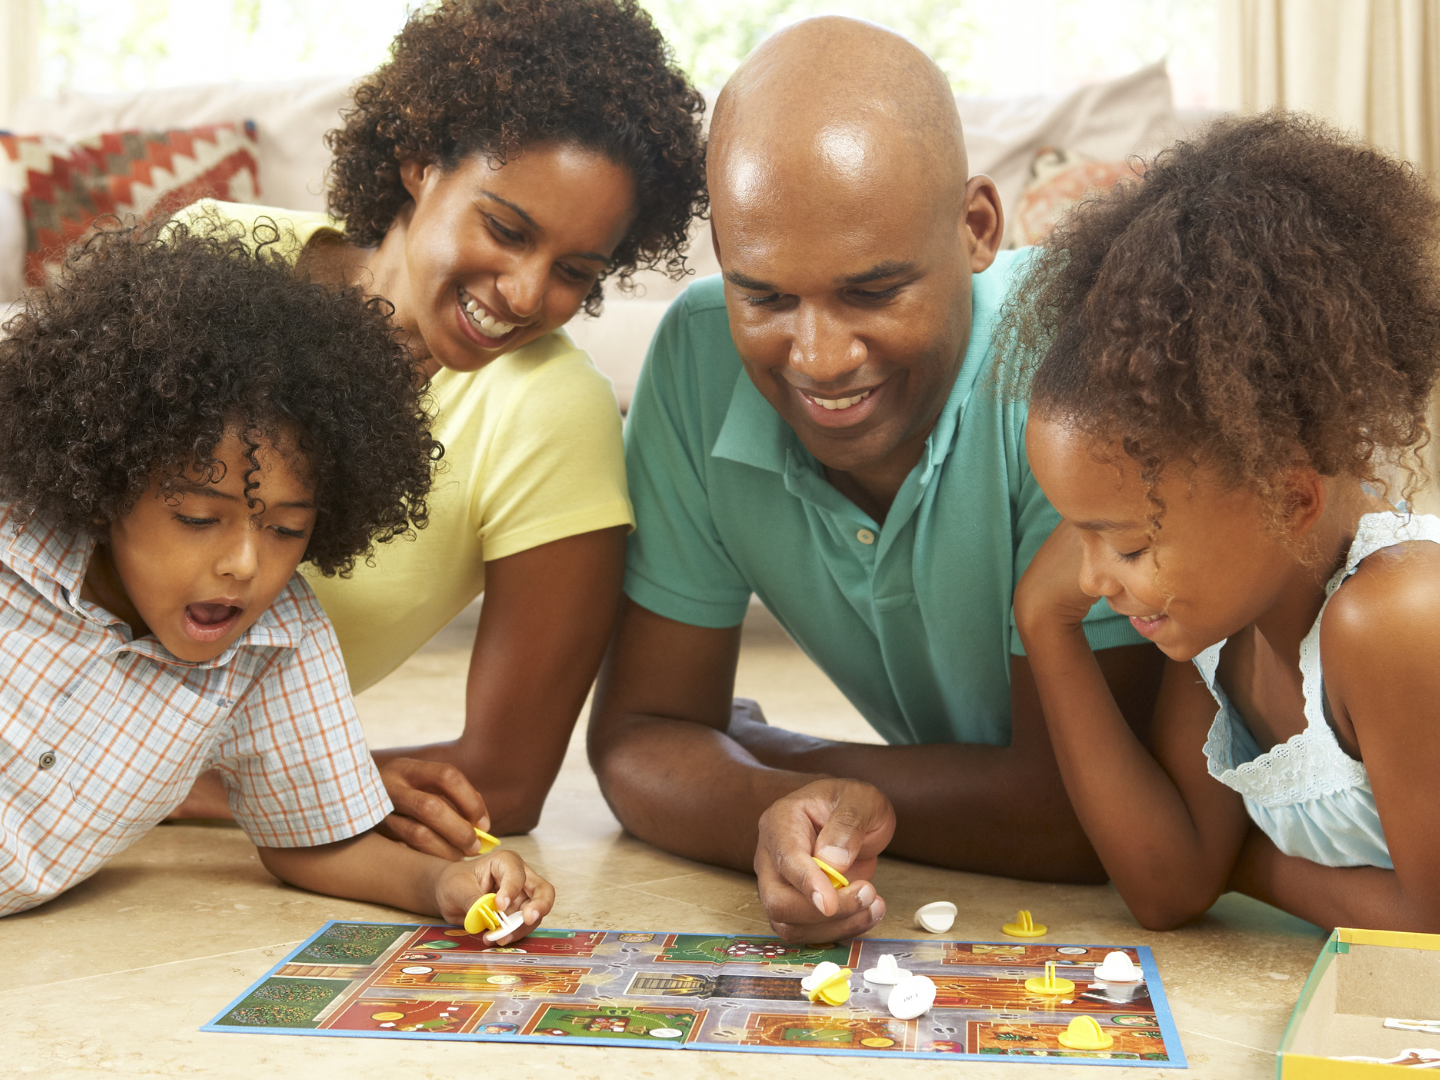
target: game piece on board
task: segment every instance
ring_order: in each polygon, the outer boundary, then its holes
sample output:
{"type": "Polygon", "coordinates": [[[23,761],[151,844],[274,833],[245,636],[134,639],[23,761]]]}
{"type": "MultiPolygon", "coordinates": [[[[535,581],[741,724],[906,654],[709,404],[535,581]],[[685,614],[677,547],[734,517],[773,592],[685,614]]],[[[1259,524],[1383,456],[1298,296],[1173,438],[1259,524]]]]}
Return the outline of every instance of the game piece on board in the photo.
{"type": "Polygon", "coordinates": [[[936,987],[932,980],[922,975],[911,975],[896,984],[888,997],[887,1006],[892,1016],[898,1019],[907,1020],[916,1018],[928,1011],[935,1001],[936,987]]]}
{"type": "Polygon", "coordinates": [[[1060,1044],[1068,1049],[1099,1051],[1111,1048],[1114,1042],[1113,1037],[1103,1030],[1093,1017],[1081,1015],[1071,1020],[1066,1030],[1057,1037],[1060,1044]]]}
{"type": "Polygon", "coordinates": [[[477,934],[485,930],[496,930],[501,926],[500,916],[495,907],[495,893],[489,893],[480,897],[468,911],[464,921],[464,928],[468,933],[477,934]]]}
{"type": "Polygon", "coordinates": [[[1391,1018],[1386,1018],[1383,1024],[1385,1028],[1398,1030],[1413,1031],[1440,1035],[1440,1020],[1415,1020],[1391,1018]]]}
{"type": "Polygon", "coordinates": [[[863,976],[866,981],[879,985],[893,985],[910,976],[910,972],[899,967],[896,958],[893,954],[882,954],[878,959],[876,967],[865,971],[863,976]]]}
{"type": "Polygon", "coordinates": [[[820,983],[840,970],[840,966],[830,961],[823,961],[816,965],[811,974],[801,980],[801,988],[808,992],[820,983]]]}
{"type": "Polygon", "coordinates": [[[953,903],[941,901],[924,905],[917,910],[915,917],[916,924],[921,928],[932,933],[943,933],[949,930],[955,921],[958,909],[953,903]]]}
{"type": "Polygon", "coordinates": [[[487,854],[495,848],[501,845],[501,841],[494,836],[484,831],[477,827],[473,827],[476,838],[480,841],[480,854],[483,855],[487,854]]]}
{"type": "Polygon", "coordinates": [[[1025,980],[1025,987],[1028,992],[1041,995],[1058,997],[1068,995],[1074,992],[1075,984],[1071,980],[1060,978],[1055,975],[1056,963],[1048,960],[1045,965],[1045,975],[1041,977],[1033,977],[1025,980]]]}
{"type": "Polygon", "coordinates": [[[487,941],[498,941],[507,937],[524,924],[524,915],[518,911],[513,913],[498,913],[500,925],[496,928],[488,931],[484,936],[487,941]]]}
{"type": "Polygon", "coordinates": [[[1009,936],[1025,938],[1033,938],[1044,936],[1048,931],[1048,926],[1034,922],[1030,911],[1022,909],[1018,912],[1015,921],[1002,925],[1002,932],[1009,936]]]}
{"type": "Polygon", "coordinates": [[[815,983],[808,993],[808,997],[811,1002],[821,1002],[834,1006],[843,1005],[851,996],[850,977],[853,971],[848,968],[838,968],[834,972],[830,973],[823,979],[815,983]]]}
{"type": "Polygon", "coordinates": [[[847,878],[836,869],[817,857],[812,856],[812,860],[816,863],[837,890],[848,886],[849,882],[847,878]]]}
{"type": "Polygon", "coordinates": [[[1102,963],[1094,968],[1094,978],[1100,981],[1119,983],[1136,982],[1141,980],[1143,974],[1126,953],[1119,951],[1108,952],[1102,963]]]}

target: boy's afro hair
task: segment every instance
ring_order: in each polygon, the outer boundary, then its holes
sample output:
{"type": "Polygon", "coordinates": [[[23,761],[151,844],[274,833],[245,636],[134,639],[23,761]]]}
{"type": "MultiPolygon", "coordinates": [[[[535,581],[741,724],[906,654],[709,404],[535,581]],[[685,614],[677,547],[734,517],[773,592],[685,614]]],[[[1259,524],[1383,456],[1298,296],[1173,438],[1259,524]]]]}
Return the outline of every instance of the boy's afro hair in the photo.
{"type": "Polygon", "coordinates": [[[1013,297],[1008,326],[1027,361],[1032,414],[1066,422],[1100,442],[1113,442],[1138,464],[1150,494],[1167,461],[1202,463],[1265,497],[1277,525],[1285,507],[1273,480],[1287,467],[1306,463],[1322,474],[1380,481],[1384,463],[1427,444],[1426,410],[1440,365],[1440,202],[1414,169],[1307,116],[1274,111],[1259,116],[1218,120],[1198,137],[1163,152],[1142,175],[1082,204],[1038,251],[1027,279],[1013,297]]]}
{"type": "MultiPolygon", "coordinates": [[[[614,252],[609,270],[626,289],[635,270],[662,268],[673,278],[682,278],[690,221],[707,210],[701,121],[706,102],[673,64],[663,37],[635,0],[445,0],[416,12],[395,39],[390,60],[358,84],[341,126],[326,136],[334,155],[329,177],[328,209],[344,221],[348,240],[360,246],[376,246],[410,197],[401,181],[400,165],[407,160],[449,168],[478,153],[499,161],[526,146],[547,142],[576,145],[596,152],[629,170],[635,179],[637,218],[614,252]]],[[[603,294],[598,280],[584,303],[587,314],[598,314],[603,294]]]]}
{"type": "Polygon", "coordinates": [[[0,496],[50,524],[93,532],[122,517],[154,482],[171,483],[189,468],[219,480],[215,449],[227,432],[240,434],[254,463],[258,437],[267,438],[314,487],[317,517],[305,557],[325,575],[346,574],[379,543],[426,525],[426,499],[441,446],[431,437],[419,370],[388,322],[388,304],[301,280],[277,251],[284,237],[274,223],[263,220],[252,229],[211,218],[142,229],[106,227],[72,251],[58,277],[30,295],[0,342],[0,496]]]}

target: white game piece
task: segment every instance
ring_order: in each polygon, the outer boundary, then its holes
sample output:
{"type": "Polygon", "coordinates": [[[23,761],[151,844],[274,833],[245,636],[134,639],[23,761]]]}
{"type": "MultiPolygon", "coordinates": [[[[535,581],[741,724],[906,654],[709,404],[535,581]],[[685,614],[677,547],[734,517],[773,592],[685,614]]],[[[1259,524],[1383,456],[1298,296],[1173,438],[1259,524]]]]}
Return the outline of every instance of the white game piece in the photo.
{"type": "Polygon", "coordinates": [[[649,1031],[649,1035],[656,1038],[667,1039],[679,1038],[684,1034],[683,1030],[671,1028],[657,1028],[649,1031]]]}
{"type": "Polygon", "coordinates": [[[936,996],[936,987],[932,980],[922,975],[910,975],[895,985],[888,998],[888,1009],[895,1018],[905,1020],[913,1019],[922,1015],[930,1009],[936,996]]]}
{"type": "Polygon", "coordinates": [[[910,976],[910,971],[898,967],[897,960],[893,954],[882,954],[878,959],[877,966],[864,972],[863,976],[866,981],[879,985],[893,985],[910,976]]]}
{"type": "Polygon", "coordinates": [[[524,916],[519,912],[512,913],[499,913],[500,927],[494,930],[486,932],[484,938],[488,941],[497,941],[508,936],[524,924],[524,916]]]}
{"type": "Polygon", "coordinates": [[[1102,963],[1094,968],[1094,979],[1105,982],[1125,983],[1141,981],[1142,977],[1141,969],[1137,967],[1126,953],[1119,951],[1112,951],[1107,954],[1102,963]]]}
{"type": "Polygon", "coordinates": [[[824,961],[817,965],[811,974],[801,980],[801,986],[807,993],[820,983],[841,969],[839,965],[828,961],[824,961]]]}
{"type": "Polygon", "coordinates": [[[958,910],[955,904],[943,901],[926,904],[917,910],[915,920],[919,927],[931,933],[943,933],[949,930],[954,923],[958,910]]]}

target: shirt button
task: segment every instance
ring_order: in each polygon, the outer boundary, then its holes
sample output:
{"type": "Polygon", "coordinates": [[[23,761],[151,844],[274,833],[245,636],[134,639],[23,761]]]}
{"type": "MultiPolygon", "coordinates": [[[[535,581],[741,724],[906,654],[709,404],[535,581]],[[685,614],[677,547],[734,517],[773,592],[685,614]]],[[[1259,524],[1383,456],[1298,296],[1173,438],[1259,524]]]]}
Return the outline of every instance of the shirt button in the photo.
{"type": "Polygon", "coordinates": [[[856,534],[858,541],[867,546],[873,544],[875,540],[875,535],[871,530],[865,529],[860,529],[856,534]]]}
{"type": "Polygon", "coordinates": [[[40,755],[38,762],[40,769],[48,769],[55,765],[57,759],[53,751],[46,751],[40,755]]]}

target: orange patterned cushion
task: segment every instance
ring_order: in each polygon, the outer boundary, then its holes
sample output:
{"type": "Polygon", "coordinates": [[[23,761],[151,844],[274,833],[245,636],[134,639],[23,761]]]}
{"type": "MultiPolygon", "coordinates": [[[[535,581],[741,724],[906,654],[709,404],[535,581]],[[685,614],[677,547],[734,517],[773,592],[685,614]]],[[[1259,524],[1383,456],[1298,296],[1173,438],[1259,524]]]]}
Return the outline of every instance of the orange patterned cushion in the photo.
{"type": "Polygon", "coordinates": [[[1107,191],[1119,181],[1136,176],[1143,171],[1143,164],[1124,161],[1098,162],[1075,153],[1047,147],[1039,152],[1032,167],[1032,179],[1022,195],[1016,210],[1015,243],[1019,246],[1035,244],[1043,240],[1066,213],[1091,192],[1107,191]]]}
{"type": "Polygon", "coordinates": [[[47,135],[0,135],[5,186],[21,196],[27,232],[26,279],[32,285],[43,283],[47,267],[58,266],[69,243],[83,236],[99,216],[111,214],[139,221],[162,217],[201,198],[212,197],[223,201],[256,202],[259,194],[257,143],[254,124],[247,121],[171,130],[134,130],[108,133],[74,141],[47,135]]]}

